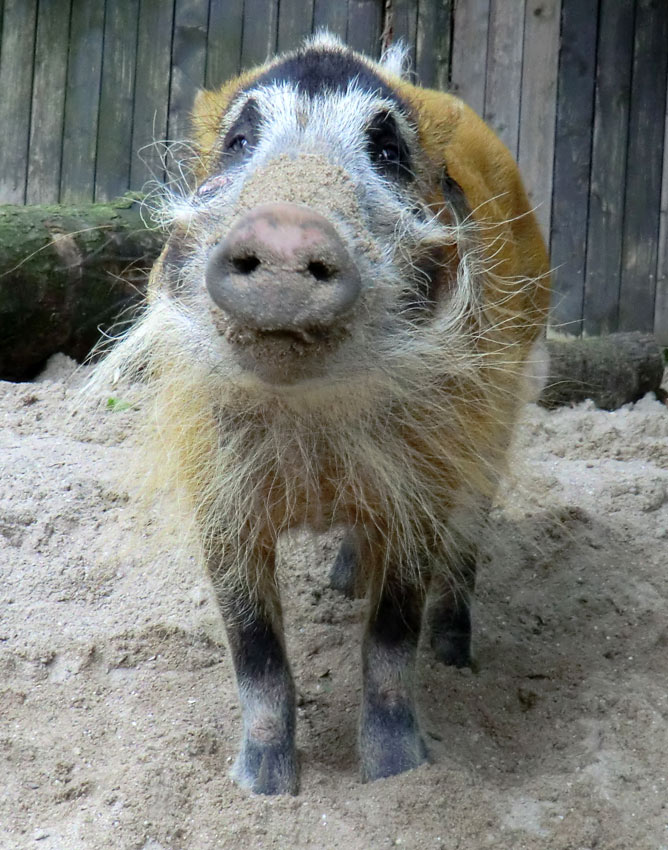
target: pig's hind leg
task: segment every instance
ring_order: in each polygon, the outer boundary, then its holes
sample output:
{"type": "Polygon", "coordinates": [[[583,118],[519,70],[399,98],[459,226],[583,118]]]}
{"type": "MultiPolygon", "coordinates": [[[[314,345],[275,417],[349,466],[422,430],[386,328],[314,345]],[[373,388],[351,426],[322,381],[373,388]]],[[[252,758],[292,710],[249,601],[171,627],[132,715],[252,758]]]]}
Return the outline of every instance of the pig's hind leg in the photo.
{"type": "Polygon", "coordinates": [[[260,581],[254,590],[236,588],[233,592],[223,584],[215,589],[223,615],[236,676],[242,715],[243,730],[241,746],[231,773],[232,778],[240,785],[258,794],[296,794],[298,790],[298,764],[295,745],[295,688],[284,648],[281,608],[272,568],[271,575],[260,581]]]}
{"type": "Polygon", "coordinates": [[[430,590],[430,601],[427,612],[427,627],[432,648],[437,658],[444,664],[460,668],[472,666],[471,645],[471,601],[474,589],[476,570],[476,558],[474,554],[461,555],[458,568],[449,575],[435,575],[432,579],[430,590]]]}
{"type": "Polygon", "coordinates": [[[415,667],[425,594],[419,583],[404,583],[390,578],[372,595],[369,618],[363,644],[363,692],[359,739],[362,779],[368,781],[397,774],[416,767],[427,760],[427,751],[419,728],[415,703],[415,667]]]}
{"type": "Polygon", "coordinates": [[[331,588],[338,591],[348,598],[355,598],[358,594],[359,564],[358,544],[356,536],[353,530],[349,530],[341,542],[337,555],[329,574],[329,584],[331,588]]]}

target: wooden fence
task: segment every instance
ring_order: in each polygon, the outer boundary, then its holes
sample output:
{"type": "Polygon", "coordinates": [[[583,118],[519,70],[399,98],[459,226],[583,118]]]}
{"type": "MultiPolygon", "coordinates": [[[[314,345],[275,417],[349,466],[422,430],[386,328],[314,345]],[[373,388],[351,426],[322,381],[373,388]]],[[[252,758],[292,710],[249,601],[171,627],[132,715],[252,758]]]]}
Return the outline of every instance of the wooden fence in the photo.
{"type": "Polygon", "coordinates": [[[517,158],[550,248],[555,269],[554,328],[577,335],[632,329],[652,330],[668,345],[668,2],[664,0],[4,0],[0,0],[0,202],[33,203],[103,200],[142,186],[163,167],[154,140],[181,140],[188,136],[188,113],[197,87],[214,87],[228,77],[298,43],[307,34],[324,25],[357,49],[378,57],[382,43],[401,36],[411,47],[415,77],[424,84],[456,91],[492,125],[517,158]]]}

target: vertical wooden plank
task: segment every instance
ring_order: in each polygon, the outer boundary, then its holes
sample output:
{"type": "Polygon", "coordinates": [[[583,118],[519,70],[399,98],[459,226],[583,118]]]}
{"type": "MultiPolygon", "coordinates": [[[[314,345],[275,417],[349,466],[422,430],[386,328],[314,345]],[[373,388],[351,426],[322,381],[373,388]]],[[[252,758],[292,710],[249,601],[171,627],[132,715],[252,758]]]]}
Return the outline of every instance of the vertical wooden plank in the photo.
{"type": "Polygon", "coordinates": [[[562,0],[561,30],[552,199],[551,260],[555,269],[553,283],[555,294],[552,318],[554,326],[570,334],[581,335],[584,296],[589,187],[594,106],[594,85],[596,60],[598,0],[562,0]]]}
{"type": "Polygon", "coordinates": [[[654,321],[656,278],[663,150],[664,123],[656,117],[662,115],[665,103],[668,56],[668,4],[663,0],[637,0],[627,163],[627,184],[625,198],[619,316],[619,330],[652,330],[654,321]]]}
{"type": "Polygon", "coordinates": [[[624,194],[633,48],[634,3],[621,3],[617,0],[601,0],[599,21],[593,138],[588,221],[583,331],[587,335],[610,333],[616,329],[617,323],[623,220],[624,194]]]}
{"type": "Polygon", "coordinates": [[[243,0],[227,0],[223,3],[218,0],[211,0],[210,5],[207,42],[206,83],[207,88],[211,89],[219,87],[224,82],[239,73],[241,66],[241,49],[243,26],[243,0]]]}
{"type": "Polygon", "coordinates": [[[71,16],[63,146],[60,200],[64,202],[92,201],[94,197],[95,167],[103,39],[104,13],[104,2],[92,3],[87,0],[73,0],[71,16]]]}
{"type": "Polygon", "coordinates": [[[95,201],[103,201],[117,197],[129,189],[132,131],[133,101],[135,79],[138,14],[138,0],[109,0],[106,5],[100,107],[99,115],[95,189],[95,201]]]}
{"type": "Polygon", "coordinates": [[[0,0],[0,70],[1,68],[2,59],[3,31],[4,14],[5,8],[5,0],[0,0]]]}
{"type": "Polygon", "coordinates": [[[187,139],[190,134],[190,114],[197,90],[204,86],[206,66],[208,12],[208,0],[176,0],[172,52],[172,68],[168,120],[168,135],[171,141],[187,139]]]}
{"type": "Polygon", "coordinates": [[[458,0],[455,5],[452,56],[452,90],[480,115],[484,113],[487,52],[490,0],[458,0]]]}
{"type": "Polygon", "coordinates": [[[417,0],[393,0],[390,10],[391,16],[392,38],[395,43],[400,39],[409,50],[409,59],[408,66],[412,71],[415,67],[417,44],[417,30],[418,8],[417,0]]]}
{"type": "Polygon", "coordinates": [[[518,146],[524,27],[525,0],[491,0],[490,9],[488,46],[486,73],[484,118],[507,146],[515,158],[517,158],[518,146]]]}
{"type": "Polygon", "coordinates": [[[549,242],[555,121],[560,17],[561,0],[527,0],[525,14],[520,127],[518,145],[518,159],[530,200],[533,205],[544,236],[549,242]]]}
{"type": "Polygon", "coordinates": [[[663,156],[663,171],[660,212],[659,244],[657,272],[657,287],[655,313],[654,333],[660,345],[668,347],[668,93],[667,95],[665,110],[665,122],[663,156]]]}
{"type": "Polygon", "coordinates": [[[27,159],[29,140],[36,16],[36,0],[5,0],[0,67],[2,94],[0,98],[0,126],[2,130],[2,143],[0,147],[0,202],[24,204],[26,195],[27,159]]]}
{"type": "Polygon", "coordinates": [[[277,0],[244,0],[244,21],[241,60],[242,68],[246,69],[264,63],[276,50],[278,4],[277,0]]]}
{"type": "Polygon", "coordinates": [[[452,41],[452,8],[454,0],[419,0],[418,12],[415,66],[418,80],[423,85],[443,90],[450,86],[450,76],[452,41]]]}
{"type": "Polygon", "coordinates": [[[376,59],[380,56],[383,18],[383,0],[348,0],[347,44],[352,48],[376,59]]]}
{"type": "Polygon", "coordinates": [[[348,7],[348,0],[337,0],[337,2],[332,2],[332,0],[315,0],[313,14],[313,27],[314,31],[321,29],[327,29],[333,34],[338,36],[345,41],[347,33],[348,7]]]}
{"type": "Polygon", "coordinates": [[[164,0],[140,0],[137,36],[137,54],[132,123],[132,135],[130,169],[130,188],[139,190],[148,179],[162,179],[162,160],[160,149],[152,144],[167,138],[167,120],[169,96],[173,18],[173,4],[164,0]]]}
{"type": "Polygon", "coordinates": [[[36,37],[29,158],[26,197],[26,203],[57,203],[59,199],[61,163],[70,17],[71,0],[39,0],[36,37]]]}
{"type": "Polygon", "coordinates": [[[278,23],[277,52],[281,52],[298,47],[305,37],[311,33],[313,24],[314,0],[280,0],[278,23]]]}

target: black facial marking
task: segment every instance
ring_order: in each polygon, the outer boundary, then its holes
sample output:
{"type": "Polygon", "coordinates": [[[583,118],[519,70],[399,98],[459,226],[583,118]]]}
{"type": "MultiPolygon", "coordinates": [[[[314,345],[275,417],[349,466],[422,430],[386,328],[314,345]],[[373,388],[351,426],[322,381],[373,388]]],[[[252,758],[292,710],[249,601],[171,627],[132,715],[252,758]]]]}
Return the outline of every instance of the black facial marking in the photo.
{"type": "Polygon", "coordinates": [[[286,82],[296,84],[299,90],[311,97],[328,92],[345,90],[353,80],[362,91],[374,93],[393,102],[408,114],[407,106],[392,88],[366,64],[347,52],[311,48],[299,52],[295,55],[284,60],[268,70],[253,81],[251,86],[278,84],[286,82]]]}
{"type": "Polygon", "coordinates": [[[222,143],[221,164],[226,165],[235,163],[242,160],[252,152],[259,140],[259,126],[261,118],[259,110],[255,101],[251,99],[245,104],[236,120],[225,136],[222,143]]]}
{"type": "Polygon", "coordinates": [[[386,177],[396,180],[412,178],[412,173],[409,149],[397,126],[395,119],[389,112],[383,111],[374,116],[366,131],[367,137],[367,149],[372,162],[377,169],[386,177]]]}
{"type": "Polygon", "coordinates": [[[443,193],[445,199],[455,216],[457,223],[464,221],[470,216],[472,212],[462,188],[449,174],[446,167],[443,172],[441,180],[441,186],[443,193]]]}
{"type": "MultiPolygon", "coordinates": [[[[450,282],[454,283],[457,272],[457,260],[440,246],[431,251],[413,260],[412,267],[414,273],[410,276],[411,287],[406,289],[402,295],[401,302],[402,314],[411,320],[417,322],[430,318],[439,300],[442,296],[442,291],[447,288],[450,282]]],[[[448,173],[444,167],[440,180],[441,188],[446,205],[454,217],[454,223],[458,224],[469,218],[472,212],[462,188],[448,173]]],[[[413,211],[414,215],[420,217],[425,213],[417,206],[413,211]]]]}
{"type": "MultiPolygon", "coordinates": [[[[401,303],[402,315],[414,322],[426,321],[432,314],[448,281],[455,281],[457,264],[442,249],[438,248],[414,260],[412,264],[413,273],[410,277],[411,286],[402,293],[401,303]]],[[[461,186],[444,169],[441,179],[441,187],[445,201],[457,224],[463,222],[471,216],[471,209],[461,186]]]]}

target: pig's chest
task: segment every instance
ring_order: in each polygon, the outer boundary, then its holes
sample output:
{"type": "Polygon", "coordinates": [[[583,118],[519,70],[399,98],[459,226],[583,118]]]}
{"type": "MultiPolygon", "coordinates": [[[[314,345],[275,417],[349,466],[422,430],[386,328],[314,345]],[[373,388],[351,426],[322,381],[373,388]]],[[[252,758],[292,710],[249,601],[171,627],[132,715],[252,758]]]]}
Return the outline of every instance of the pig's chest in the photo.
{"type": "Polygon", "coordinates": [[[276,460],[274,467],[266,470],[262,481],[257,489],[256,510],[265,514],[272,527],[280,531],[304,525],[318,532],[326,530],[337,524],[349,522],[355,513],[353,490],[354,490],[338,462],[317,446],[303,447],[286,445],[276,460]]]}

